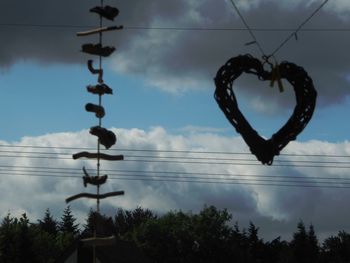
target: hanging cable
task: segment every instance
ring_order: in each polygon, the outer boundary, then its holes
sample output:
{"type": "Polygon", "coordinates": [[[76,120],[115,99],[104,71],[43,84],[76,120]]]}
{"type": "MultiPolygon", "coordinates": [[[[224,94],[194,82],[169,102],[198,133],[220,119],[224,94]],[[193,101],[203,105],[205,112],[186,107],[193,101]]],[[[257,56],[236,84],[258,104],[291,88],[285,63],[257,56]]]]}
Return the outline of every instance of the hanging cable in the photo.
{"type": "MultiPolygon", "coordinates": [[[[340,182],[310,181],[282,180],[261,179],[237,178],[210,178],[188,177],[154,176],[150,177],[138,175],[115,175],[109,178],[112,180],[139,181],[157,182],[174,183],[180,183],[213,184],[236,185],[270,186],[277,187],[286,187],[309,188],[318,188],[341,189],[350,189],[349,182],[340,182]]],[[[5,173],[6,175],[15,176],[21,176],[38,177],[52,179],[56,178],[65,179],[81,179],[81,176],[76,175],[54,174],[43,174],[21,173],[5,173]]]]}
{"type": "MultiPolygon", "coordinates": [[[[239,152],[217,151],[207,151],[185,150],[169,150],[147,149],[141,149],[121,148],[117,150],[113,149],[109,149],[108,151],[116,151],[139,152],[163,153],[178,153],[199,154],[203,154],[236,155],[252,155],[248,152],[239,152]]],[[[73,147],[51,146],[25,145],[8,145],[0,144],[0,148],[25,148],[42,149],[65,150],[93,150],[96,148],[88,147],[73,147]]],[[[342,154],[311,154],[285,153],[281,153],[280,156],[299,157],[316,157],[339,158],[350,158],[350,155],[342,154]]]]}
{"type": "Polygon", "coordinates": [[[299,27],[286,38],[271,54],[272,58],[290,39],[296,36],[297,36],[297,34],[305,24],[306,24],[320,11],[329,0],[326,0],[308,17],[305,21],[301,23],[299,27]]]}
{"type": "Polygon", "coordinates": [[[252,30],[246,21],[243,15],[242,15],[234,1],[235,0],[230,0],[234,8],[250,34],[254,41],[248,43],[245,45],[256,44],[262,54],[263,59],[267,62],[269,62],[269,58],[273,58],[274,59],[274,63],[277,64],[277,60],[275,56],[275,55],[292,37],[297,36],[297,34],[305,24],[309,22],[323,7],[329,0],[325,0],[306,20],[302,23],[301,23],[299,27],[294,31],[269,55],[266,55],[266,54],[263,49],[252,30]]]}
{"type": "MultiPolygon", "coordinates": [[[[242,28],[234,27],[230,28],[210,27],[181,27],[175,26],[171,27],[153,26],[124,26],[123,30],[149,30],[172,31],[233,31],[248,31],[248,28],[242,28]]],[[[95,27],[95,25],[85,25],[63,24],[44,24],[22,23],[0,23],[0,27],[8,27],[41,28],[45,28],[54,29],[52,28],[61,29],[65,29],[69,28],[74,29],[89,29],[95,27]]],[[[297,32],[350,32],[350,28],[302,28],[297,32]]],[[[295,32],[295,29],[291,28],[264,28],[250,27],[251,32],[295,32]]]]}
{"type": "MultiPolygon", "coordinates": [[[[190,178],[213,179],[247,178],[261,178],[290,180],[290,179],[299,181],[302,180],[310,180],[314,182],[323,182],[326,180],[333,180],[329,183],[338,183],[345,182],[349,184],[350,178],[339,177],[309,176],[305,176],[277,175],[255,174],[251,174],[223,173],[194,172],[172,171],[160,171],[138,170],[114,169],[110,169],[106,170],[102,170],[101,172],[107,173],[112,176],[135,176],[136,173],[138,176],[153,177],[169,177],[190,178]]],[[[3,166],[0,166],[0,174],[6,175],[9,174],[26,173],[50,176],[50,175],[57,174],[82,175],[81,169],[57,168],[45,167],[39,168],[41,167],[15,166],[11,166],[7,167],[3,166]]],[[[92,170],[91,168],[86,170],[92,170]]]]}
{"type": "Polygon", "coordinates": [[[253,43],[257,45],[259,49],[262,54],[262,56],[266,56],[264,51],[262,47],[257,39],[255,35],[251,29],[243,16],[234,1],[235,0],[230,0],[233,6],[240,18],[250,34],[254,41],[249,43],[249,44],[253,44],[253,43]]]}
{"type": "MultiPolygon", "coordinates": [[[[255,159],[249,158],[234,158],[212,157],[204,157],[182,156],[171,156],[149,155],[137,155],[124,155],[125,157],[130,158],[140,158],[163,159],[176,159],[191,160],[224,161],[255,161],[255,159]]],[[[70,156],[73,154],[70,152],[46,152],[32,151],[34,152],[26,151],[18,151],[4,150],[0,150],[0,153],[5,153],[18,154],[18,157],[27,157],[28,154],[48,155],[50,156],[54,155],[59,156],[70,156]]],[[[330,160],[332,161],[324,160],[320,161],[316,160],[276,160],[277,163],[296,163],[329,164],[339,164],[343,165],[350,164],[350,161],[338,161],[330,160]]]]}

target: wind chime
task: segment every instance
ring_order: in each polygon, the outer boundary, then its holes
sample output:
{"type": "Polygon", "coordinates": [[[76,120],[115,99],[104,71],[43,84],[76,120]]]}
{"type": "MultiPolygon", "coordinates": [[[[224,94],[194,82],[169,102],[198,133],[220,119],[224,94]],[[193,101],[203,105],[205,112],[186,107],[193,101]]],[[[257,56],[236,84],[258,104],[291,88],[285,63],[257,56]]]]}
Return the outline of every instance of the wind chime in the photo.
{"type": "MultiPolygon", "coordinates": [[[[97,85],[87,85],[87,91],[98,98],[98,103],[87,103],[84,109],[88,112],[94,113],[98,120],[98,124],[90,128],[90,134],[97,137],[97,152],[92,152],[84,151],[72,155],[73,159],[87,158],[97,160],[96,175],[90,175],[88,171],[83,166],[83,183],[86,188],[89,184],[95,186],[97,190],[96,194],[88,193],[81,193],[70,197],[66,199],[67,203],[80,198],[96,199],[96,212],[99,213],[100,209],[100,200],[110,197],[124,195],[124,191],[118,191],[101,194],[99,189],[108,180],[108,175],[101,175],[101,160],[114,161],[119,161],[124,159],[123,155],[112,155],[100,152],[102,146],[108,149],[114,145],[117,141],[116,135],[111,131],[102,126],[102,120],[105,115],[105,110],[102,104],[102,99],[104,95],[112,95],[113,91],[103,80],[102,58],[110,56],[115,51],[115,47],[103,46],[102,40],[103,32],[110,31],[121,30],[124,26],[103,26],[103,19],[107,19],[113,21],[115,17],[119,14],[119,9],[103,4],[103,0],[101,0],[100,5],[90,9],[90,12],[99,15],[99,28],[77,33],[77,36],[99,35],[99,42],[95,44],[90,43],[82,45],[82,52],[92,55],[97,56],[99,60],[99,65],[96,69],[92,60],[88,60],[87,67],[91,74],[97,75],[97,85]]],[[[83,246],[93,246],[93,257],[95,263],[96,257],[96,246],[114,245],[115,241],[115,236],[105,237],[101,237],[97,236],[96,227],[97,221],[94,220],[95,224],[93,237],[81,240],[83,246]]]]}
{"type": "Polygon", "coordinates": [[[263,56],[263,62],[248,54],[234,57],[230,59],[219,69],[215,78],[215,82],[216,88],[214,96],[220,108],[237,132],[241,134],[251,151],[262,164],[272,165],[274,156],[279,155],[280,151],[291,141],[296,139],[306,126],[311,119],[315,108],[317,93],[314,87],[312,79],[303,68],[295,64],[285,61],[278,64],[274,55],[280,49],[293,37],[297,38],[297,33],[329,0],[325,0],[322,5],[313,12],[310,17],[305,20],[271,55],[267,56],[235,4],[233,0],[231,0],[233,6],[248,30],[254,40],[245,45],[256,44],[260,50],[263,56]],[[238,104],[234,91],[233,86],[235,80],[240,77],[243,73],[254,75],[261,81],[269,81],[272,88],[277,81],[280,92],[283,92],[283,88],[282,79],[287,80],[293,87],[296,99],[296,105],[292,114],[286,123],[274,134],[268,139],[263,138],[252,127],[240,110],[238,104]],[[274,59],[274,65],[268,59],[274,59]],[[272,70],[265,70],[266,66],[272,70]]]}

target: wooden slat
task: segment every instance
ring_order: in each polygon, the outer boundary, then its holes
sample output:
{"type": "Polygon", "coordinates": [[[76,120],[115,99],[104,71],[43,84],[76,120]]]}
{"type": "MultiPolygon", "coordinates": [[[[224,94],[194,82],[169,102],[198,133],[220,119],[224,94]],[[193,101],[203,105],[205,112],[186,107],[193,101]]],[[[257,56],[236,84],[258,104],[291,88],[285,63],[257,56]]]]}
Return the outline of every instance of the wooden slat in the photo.
{"type": "Polygon", "coordinates": [[[75,34],[78,36],[86,36],[94,34],[96,34],[108,31],[119,30],[123,29],[123,26],[112,26],[108,27],[103,27],[90,30],[86,31],[78,32],[75,34]]]}
{"type": "Polygon", "coordinates": [[[82,198],[99,199],[104,199],[110,197],[118,196],[120,195],[124,195],[124,191],[117,191],[115,192],[111,192],[103,194],[96,194],[86,193],[82,193],[75,195],[72,196],[66,199],[66,203],[68,203],[77,199],[82,198]]]}
{"type": "Polygon", "coordinates": [[[86,158],[91,159],[95,159],[99,158],[105,160],[111,161],[115,161],[124,160],[124,156],[122,155],[111,155],[100,153],[92,153],[84,151],[85,152],[80,152],[72,155],[73,159],[86,158]]]}

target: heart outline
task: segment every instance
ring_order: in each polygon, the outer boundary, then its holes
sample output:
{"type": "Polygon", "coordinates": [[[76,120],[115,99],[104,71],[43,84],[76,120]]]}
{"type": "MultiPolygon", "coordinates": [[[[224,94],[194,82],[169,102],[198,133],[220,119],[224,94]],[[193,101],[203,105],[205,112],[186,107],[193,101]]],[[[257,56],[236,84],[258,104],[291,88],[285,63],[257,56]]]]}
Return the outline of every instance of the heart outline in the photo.
{"type": "Polygon", "coordinates": [[[262,138],[252,127],[239,109],[236,97],[233,90],[233,83],[242,73],[246,73],[255,75],[262,81],[271,80],[273,74],[264,69],[264,63],[248,54],[236,56],[230,59],[219,69],[215,78],[216,89],[214,95],[216,101],[228,120],[242,136],[247,145],[249,146],[251,153],[255,155],[262,164],[272,165],[274,156],[279,155],[280,151],[291,141],[296,139],[297,135],[301,133],[312,117],[315,108],[317,93],[314,87],[312,80],[304,69],[296,64],[285,61],[277,65],[281,79],[286,79],[293,87],[296,98],[296,105],[291,116],[285,124],[275,133],[268,139],[262,138]]]}

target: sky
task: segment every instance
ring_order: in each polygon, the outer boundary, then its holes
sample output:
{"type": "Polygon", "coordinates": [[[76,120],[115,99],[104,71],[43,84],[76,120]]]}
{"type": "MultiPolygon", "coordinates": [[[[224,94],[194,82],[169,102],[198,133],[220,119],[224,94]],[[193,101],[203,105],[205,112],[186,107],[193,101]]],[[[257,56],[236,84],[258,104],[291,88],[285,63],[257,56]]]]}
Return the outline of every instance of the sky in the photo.
{"type": "MultiPolygon", "coordinates": [[[[350,151],[348,118],[350,73],[349,33],[350,3],[344,0],[331,0],[304,26],[302,30],[275,54],[277,60],[292,62],[304,68],[312,79],[318,94],[316,108],[312,119],[303,132],[276,157],[273,166],[264,166],[257,162],[240,136],[229,123],[219,108],[213,96],[215,89],[214,78],[218,69],[232,57],[247,53],[261,60],[262,55],[256,44],[244,45],[253,40],[229,0],[138,0],[118,1],[106,0],[105,3],[120,8],[120,16],[104,25],[124,25],[124,30],[104,34],[104,44],[116,47],[116,53],[103,61],[105,82],[114,89],[114,95],[102,97],[106,115],[103,119],[103,126],[116,132],[118,140],[112,150],[125,155],[125,161],[116,163],[102,162],[102,169],[107,173],[125,173],[109,180],[102,191],[125,190],[125,196],[103,201],[101,209],[104,213],[111,214],[119,207],[131,209],[141,206],[161,213],[171,210],[198,211],[206,204],[228,209],[233,215],[233,220],[243,227],[251,221],[258,226],[263,237],[268,240],[279,236],[290,239],[299,220],[313,224],[320,237],[337,234],[340,230],[350,231],[349,219],[350,213],[346,207],[350,192],[347,188],[304,187],[308,185],[347,187],[350,151]],[[126,180],[124,175],[129,172],[135,176],[126,180]],[[194,176],[204,178],[200,184],[194,176]],[[211,29],[240,29],[236,30],[215,30],[211,29]],[[172,175],[175,182],[166,177],[172,175]]],[[[93,115],[83,110],[87,102],[97,103],[96,97],[86,92],[86,85],[96,84],[96,76],[91,75],[86,66],[87,59],[98,59],[80,52],[82,43],[96,43],[97,37],[76,37],[76,32],[95,27],[99,21],[95,14],[87,12],[100,1],[57,1],[37,0],[29,1],[0,1],[0,28],[1,32],[0,71],[1,106],[3,110],[0,137],[0,215],[26,213],[34,220],[40,218],[48,206],[57,217],[65,207],[65,198],[82,191],[95,191],[93,187],[85,189],[80,178],[60,178],[51,175],[82,176],[81,167],[86,166],[93,174],[95,167],[94,161],[71,160],[70,156],[77,148],[96,147],[96,138],[89,134],[89,128],[98,122],[93,115]],[[40,155],[53,158],[28,158],[40,155]],[[19,148],[20,145],[40,147],[19,148]]],[[[236,4],[266,54],[270,54],[324,1],[250,0],[236,0],[236,4]]],[[[240,109],[258,132],[268,138],[280,128],[290,116],[296,103],[292,87],[284,80],[286,89],[283,93],[254,77],[242,75],[234,84],[240,109]]],[[[80,199],[70,205],[77,217],[83,218],[94,204],[80,199]]]]}

